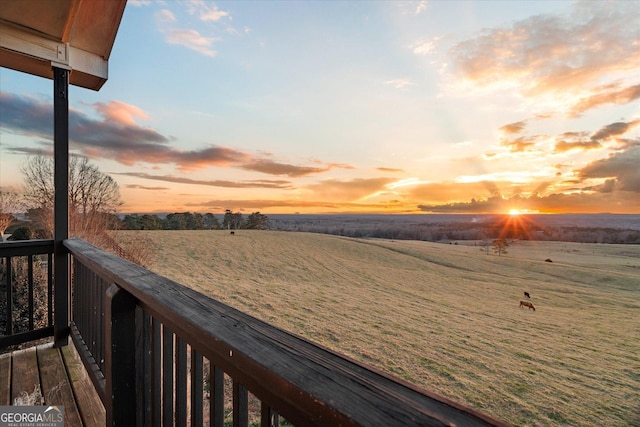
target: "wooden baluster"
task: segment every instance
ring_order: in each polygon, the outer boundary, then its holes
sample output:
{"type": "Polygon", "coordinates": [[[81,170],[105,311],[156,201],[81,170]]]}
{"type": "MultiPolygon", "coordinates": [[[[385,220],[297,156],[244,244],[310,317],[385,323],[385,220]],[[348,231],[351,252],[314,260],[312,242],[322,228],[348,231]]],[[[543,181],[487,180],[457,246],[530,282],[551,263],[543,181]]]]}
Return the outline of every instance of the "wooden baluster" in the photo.
{"type": "Polygon", "coordinates": [[[162,397],[161,391],[162,383],[161,377],[162,373],[162,347],[161,324],[158,320],[152,317],[152,356],[151,354],[152,360],[152,379],[151,384],[152,394],[151,398],[152,406],[152,425],[157,426],[161,425],[162,403],[161,399],[162,397]]]}
{"type": "Polygon", "coordinates": [[[29,255],[27,258],[28,262],[28,276],[27,280],[28,284],[28,298],[29,324],[28,329],[29,331],[34,330],[34,289],[33,266],[33,255],[29,255]]]}
{"type": "Polygon", "coordinates": [[[12,288],[13,284],[12,277],[12,257],[5,257],[6,267],[6,305],[7,309],[6,314],[6,335],[13,335],[13,322],[12,318],[13,306],[13,301],[12,288]]]}
{"type": "Polygon", "coordinates": [[[162,399],[163,407],[162,405],[163,425],[166,426],[173,426],[173,373],[173,346],[174,336],[171,330],[165,325],[163,325],[163,352],[162,356],[163,376],[162,399]]]}
{"type": "Polygon", "coordinates": [[[248,427],[248,394],[246,388],[241,384],[234,379],[233,384],[233,427],[248,427]]]}
{"type": "Polygon", "coordinates": [[[224,427],[224,373],[221,369],[210,363],[210,380],[209,382],[211,391],[210,396],[210,425],[217,427],[224,427]]]}
{"type": "Polygon", "coordinates": [[[203,427],[203,356],[191,346],[191,427],[203,427]]]}
{"type": "Polygon", "coordinates": [[[186,427],[187,403],[187,352],[186,343],[178,337],[176,337],[176,348],[175,353],[176,375],[175,399],[176,415],[176,427],[186,427]]]}
{"type": "Polygon", "coordinates": [[[273,410],[269,405],[264,402],[261,402],[261,427],[279,427],[279,417],[278,413],[273,410]]]}

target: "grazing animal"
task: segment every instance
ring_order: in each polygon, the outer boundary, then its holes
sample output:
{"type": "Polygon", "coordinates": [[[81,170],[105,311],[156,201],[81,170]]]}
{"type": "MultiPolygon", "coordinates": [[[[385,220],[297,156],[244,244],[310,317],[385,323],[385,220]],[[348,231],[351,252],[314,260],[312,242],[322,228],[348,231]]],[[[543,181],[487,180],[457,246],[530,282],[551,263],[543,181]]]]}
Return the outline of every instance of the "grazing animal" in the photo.
{"type": "Polygon", "coordinates": [[[235,235],[235,233],[236,232],[232,231],[231,230],[230,235],[235,235]]]}
{"type": "Polygon", "coordinates": [[[532,311],[536,311],[535,307],[532,303],[527,301],[522,301],[521,299],[519,307],[529,307],[527,308],[534,310],[532,311]]]}
{"type": "Polygon", "coordinates": [[[529,293],[525,291],[524,294],[524,295],[526,298],[530,298],[530,294],[529,293]]]}

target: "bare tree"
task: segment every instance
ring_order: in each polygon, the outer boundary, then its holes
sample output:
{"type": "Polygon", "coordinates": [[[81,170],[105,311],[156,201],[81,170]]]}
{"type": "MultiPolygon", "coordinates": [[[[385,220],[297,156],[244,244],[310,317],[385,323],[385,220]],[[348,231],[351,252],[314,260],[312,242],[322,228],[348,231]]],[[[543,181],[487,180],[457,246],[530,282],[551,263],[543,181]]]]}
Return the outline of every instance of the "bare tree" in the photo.
{"type": "Polygon", "coordinates": [[[39,154],[38,156],[30,157],[26,163],[22,166],[21,170],[24,176],[24,180],[25,186],[23,194],[24,200],[28,207],[33,208],[49,208],[53,209],[54,193],[53,172],[54,170],[53,159],[39,154]]]}
{"type": "MultiPolygon", "coordinates": [[[[103,173],[86,158],[74,156],[69,161],[69,223],[71,235],[86,238],[105,228],[105,214],[114,213],[121,204],[118,184],[108,175],[103,173]]],[[[37,209],[37,218],[31,218],[37,220],[42,228],[52,233],[52,220],[54,199],[53,166],[53,159],[45,156],[36,156],[30,158],[21,169],[24,176],[24,199],[35,215],[37,209]]]]}
{"type": "Polygon", "coordinates": [[[73,157],[70,162],[69,181],[69,198],[72,210],[85,218],[97,213],[113,213],[121,204],[118,184],[108,175],[103,173],[95,166],[90,164],[87,158],[83,158],[73,157]]]}
{"type": "MultiPolygon", "coordinates": [[[[126,250],[105,231],[120,221],[114,221],[114,214],[121,204],[119,187],[116,181],[108,175],[102,172],[85,157],[72,156],[69,162],[69,236],[82,238],[93,244],[138,264],[145,265],[151,257],[149,245],[137,241],[131,243],[126,250]]],[[[22,168],[24,179],[24,198],[29,207],[28,214],[46,232],[42,237],[51,238],[53,234],[54,179],[53,174],[54,167],[52,158],[43,156],[30,157],[22,168]]]]}
{"type": "Polygon", "coordinates": [[[503,254],[507,254],[507,248],[509,244],[505,239],[501,238],[493,240],[493,247],[494,253],[496,253],[500,256],[503,254]]]}
{"type": "Polygon", "coordinates": [[[492,245],[491,241],[487,239],[482,239],[480,243],[480,245],[483,249],[484,250],[486,255],[490,254],[489,253],[489,249],[492,245]]]}
{"type": "Polygon", "coordinates": [[[22,206],[19,194],[14,191],[6,191],[0,190],[0,242],[3,241],[2,235],[11,223],[16,219],[13,214],[14,214],[21,210],[22,206]]]}

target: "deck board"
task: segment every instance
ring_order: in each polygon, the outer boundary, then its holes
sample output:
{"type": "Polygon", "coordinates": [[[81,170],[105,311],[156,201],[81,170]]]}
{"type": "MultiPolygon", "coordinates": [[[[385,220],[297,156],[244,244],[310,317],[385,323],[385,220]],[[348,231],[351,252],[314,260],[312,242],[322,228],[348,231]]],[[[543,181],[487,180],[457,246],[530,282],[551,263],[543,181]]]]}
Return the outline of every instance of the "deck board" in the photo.
{"type": "Polygon", "coordinates": [[[72,344],[61,348],[61,352],[68,374],[79,408],[82,421],[85,426],[101,426],[106,424],[106,414],[105,409],[81,361],[76,349],[72,344]]]}
{"type": "Polygon", "coordinates": [[[0,406],[9,406],[10,402],[10,395],[11,373],[11,354],[2,354],[0,357],[0,406]]]}
{"type": "Polygon", "coordinates": [[[81,426],[82,424],[77,406],[67,376],[60,353],[57,348],[53,348],[52,343],[38,346],[37,351],[38,365],[40,370],[42,394],[44,397],[44,405],[64,406],[65,425],[76,426],[81,426]]]}
{"type": "Polygon", "coordinates": [[[89,427],[104,426],[106,422],[105,410],[100,399],[87,374],[75,348],[72,344],[59,349],[53,347],[52,343],[37,346],[0,355],[0,406],[13,405],[15,397],[20,397],[26,394],[32,395],[36,389],[43,395],[45,405],[64,406],[65,418],[65,427],[89,427]]]}
{"type": "MultiPolygon", "coordinates": [[[[37,399],[37,395],[41,393],[36,351],[36,347],[31,347],[26,349],[13,351],[11,396],[11,404],[14,404],[16,399],[30,400],[37,399]]],[[[38,402],[29,404],[40,404],[39,400],[38,402]]]]}

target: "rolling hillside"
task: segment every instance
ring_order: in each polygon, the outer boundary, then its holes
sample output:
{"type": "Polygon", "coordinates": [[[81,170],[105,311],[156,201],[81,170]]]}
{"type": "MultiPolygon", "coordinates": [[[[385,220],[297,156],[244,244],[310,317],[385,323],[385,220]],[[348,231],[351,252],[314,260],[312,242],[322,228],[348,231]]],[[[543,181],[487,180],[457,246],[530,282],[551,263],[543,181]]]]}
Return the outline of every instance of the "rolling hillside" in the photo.
{"type": "Polygon", "coordinates": [[[551,425],[609,426],[640,425],[640,246],[531,242],[514,242],[506,256],[487,255],[477,246],[440,244],[414,241],[363,240],[304,233],[239,230],[233,236],[224,231],[120,231],[117,238],[125,243],[131,233],[143,233],[156,251],[156,263],[150,269],[276,325],[451,398],[518,425],[546,426],[551,425]],[[536,311],[518,308],[524,291],[530,292],[536,311]]]}

